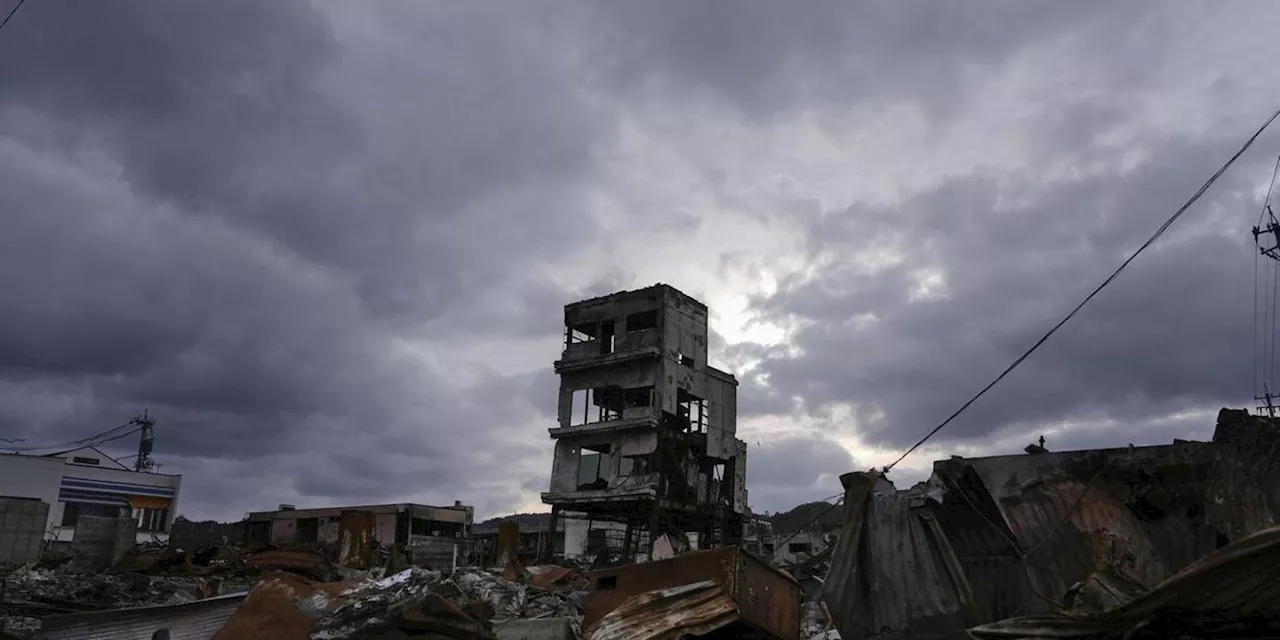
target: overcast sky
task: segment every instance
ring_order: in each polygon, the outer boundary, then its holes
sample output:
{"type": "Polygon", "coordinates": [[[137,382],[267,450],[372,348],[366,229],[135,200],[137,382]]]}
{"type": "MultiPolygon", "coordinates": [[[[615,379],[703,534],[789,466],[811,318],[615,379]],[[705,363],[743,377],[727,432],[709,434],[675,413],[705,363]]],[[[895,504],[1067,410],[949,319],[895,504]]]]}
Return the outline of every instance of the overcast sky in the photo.
{"type": "MultiPolygon", "coordinates": [[[[474,504],[480,517],[536,508],[548,483],[562,304],[584,297],[666,281],[712,307],[713,364],[737,374],[752,507],[772,511],[840,492],[837,474],[887,463],[994,376],[1134,250],[1280,103],[1280,6],[1272,2],[717,1],[573,2],[30,0],[0,33],[0,436],[38,445],[72,441],[118,425],[145,408],[157,417],[156,454],[162,472],[183,473],[182,513],[225,520],[284,502],[317,506],[399,501],[474,504]]],[[[1181,223],[1022,368],[890,475],[901,487],[921,478],[934,458],[1016,452],[1043,433],[1051,450],[1210,437],[1217,408],[1251,402],[1255,222],[1280,142],[1280,128],[1263,138],[1181,223]]],[[[129,454],[132,436],[107,445],[129,454]]]]}

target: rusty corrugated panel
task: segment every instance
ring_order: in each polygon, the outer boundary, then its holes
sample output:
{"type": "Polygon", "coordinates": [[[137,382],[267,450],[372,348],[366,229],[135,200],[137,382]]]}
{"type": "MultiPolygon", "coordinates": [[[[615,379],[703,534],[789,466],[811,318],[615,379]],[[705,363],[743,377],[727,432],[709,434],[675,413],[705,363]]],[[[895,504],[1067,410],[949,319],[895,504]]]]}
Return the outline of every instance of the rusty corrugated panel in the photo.
{"type": "Polygon", "coordinates": [[[716,581],[703,581],[697,583],[643,593],[629,597],[618,607],[597,621],[584,632],[584,640],[678,640],[688,635],[703,635],[723,628],[739,620],[739,611],[734,601],[716,581]]]}
{"type": "Polygon", "coordinates": [[[1060,601],[1070,587],[1103,567],[1119,571],[1150,587],[1214,548],[1212,531],[1205,524],[1206,496],[1214,466],[1214,448],[1206,443],[1178,442],[1170,446],[1073,452],[940,462],[935,467],[935,474],[943,478],[950,492],[967,497],[979,522],[950,508],[944,518],[948,533],[965,557],[971,581],[978,586],[983,615],[993,620],[1011,614],[1009,598],[1022,600],[1015,611],[1041,611],[1060,601]],[[1008,551],[996,552],[1008,560],[977,560],[978,546],[997,551],[1006,532],[1015,538],[1008,551]],[[1022,564],[1028,572],[1023,595],[1014,568],[1022,554],[1031,553],[1022,564]],[[998,517],[987,512],[991,504],[998,508],[998,517]],[[975,470],[980,481],[971,482],[975,470]]]}
{"type": "Polygon", "coordinates": [[[973,596],[950,544],[940,527],[933,523],[932,501],[921,493],[871,494],[878,472],[845,474],[841,479],[846,488],[845,521],[822,595],[843,638],[854,640],[875,636],[923,638],[945,636],[970,625],[974,615],[973,596]]]}
{"type": "Polygon", "coordinates": [[[338,575],[331,563],[320,553],[313,549],[291,548],[268,548],[248,555],[245,559],[246,568],[253,571],[285,570],[312,579],[324,582],[336,579],[338,575]]]}
{"type": "Polygon", "coordinates": [[[375,525],[375,514],[369,511],[345,510],[340,513],[339,526],[339,544],[338,563],[343,566],[355,569],[368,569],[372,567],[372,543],[375,525]]]}
{"type": "Polygon", "coordinates": [[[1225,631],[1236,637],[1273,637],[1280,626],[1280,528],[1273,528],[1255,534],[1215,552],[1188,567],[1145,594],[1108,612],[1099,614],[1037,614],[979,626],[969,631],[976,638],[1082,638],[1127,636],[1140,629],[1151,637],[1213,637],[1225,631]]]}
{"type": "Polygon", "coordinates": [[[946,535],[957,555],[973,589],[978,621],[994,621],[1024,612],[1023,608],[1032,596],[1027,574],[1022,558],[1023,550],[981,480],[970,466],[955,468],[954,473],[936,472],[934,476],[947,490],[938,512],[946,535]]]}
{"type": "Polygon", "coordinates": [[[48,617],[43,620],[42,637],[51,640],[91,640],[150,640],[158,630],[167,630],[170,640],[210,640],[245,599],[246,593],[236,593],[187,603],[72,614],[48,617]]]}
{"type": "Polygon", "coordinates": [[[783,640],[798,639],[800,631],[800,601],[799,586],[794,579],[738,548],[721,548],[688,553],[670,559],[599,570],[591,574],[592,592],[584,606],[584,626],[589,626],[620,606],[631,596],[711,580],[721,585],[737,605],[744,622],[783,640]]]}

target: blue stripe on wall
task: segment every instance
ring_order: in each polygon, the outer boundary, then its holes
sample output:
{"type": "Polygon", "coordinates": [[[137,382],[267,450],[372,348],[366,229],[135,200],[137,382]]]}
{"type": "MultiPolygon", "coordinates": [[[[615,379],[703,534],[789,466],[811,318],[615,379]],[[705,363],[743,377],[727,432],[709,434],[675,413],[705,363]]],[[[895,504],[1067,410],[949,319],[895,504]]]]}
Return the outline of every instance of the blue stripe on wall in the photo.
{"type": "Polygon", "coordinates": [[[80,488],[108,492],[138,495],[151,495],[165,497],[172,497],[175,493],[173,488],[88,480],[73,478],[62,478],[61,488],[80,488]]]}
{"type": "Polygon", "coordinates": [[[66,502],[82,502],[114,505],[119,506],[127,506],[130,504],[127,496],[119,494],[113,494],[87,491],[69,490],[63,489],[59,494],[59,500],[66,502]]]}

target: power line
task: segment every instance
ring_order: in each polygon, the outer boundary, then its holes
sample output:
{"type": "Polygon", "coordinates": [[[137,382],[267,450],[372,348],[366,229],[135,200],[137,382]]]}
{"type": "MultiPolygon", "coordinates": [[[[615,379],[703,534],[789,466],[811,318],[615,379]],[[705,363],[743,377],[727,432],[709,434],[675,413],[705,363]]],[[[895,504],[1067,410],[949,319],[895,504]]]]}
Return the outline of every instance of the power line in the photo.
{"type": "Polygon", "coordinates": [[[952,421],[1020,365],[1099,293],[1120,275],[1126,267],[1166,232],[1226,171],[1256,140],[1280,114],[1280,110],[1276,110],[1225,164],[1216,172],[1168,219],[1163,223],[1149,239],[1145,242],[1108,277],[1090,293],[1081,302],[993,380],[942,422],[907,450],[897,459],[882,470],[886,473],[916,450],[952,421]]]}
{"type": "Polygon", "coordinates": [[[8,23],[13,16],[23,4],[24,4],[25,0],[18,0],[17,4],[13,8],[6,16],[3,21],[0,21],[0,30],[2,30],[8,23]]]}
{"type": "Polygon", "coordinates": [[[79,446],[97,446],[123,437],[139,431],[141,427],[135,418],[121,425],[82,439],[49,445],[18,447],[0,447],[0,449],[15,452],[25,452],[51,450],[79,446]],[[103,440],[102,439],[128,427],[135,427],[128,431],[103,440]]]}

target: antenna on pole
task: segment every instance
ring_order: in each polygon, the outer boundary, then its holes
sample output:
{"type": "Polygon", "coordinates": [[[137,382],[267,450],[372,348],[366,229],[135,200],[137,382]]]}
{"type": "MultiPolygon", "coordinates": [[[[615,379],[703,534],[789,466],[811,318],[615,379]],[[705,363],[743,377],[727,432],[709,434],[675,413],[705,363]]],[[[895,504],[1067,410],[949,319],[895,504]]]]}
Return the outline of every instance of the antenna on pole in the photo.
{"type": "Polygon", "coordinates": [[[153,429],[155,422],[148,414],[145,409],[143,414],[132,419],[131,422],[139,427],[140,433],[140,439],[138,452],[135,462],[135,471],[142,472],[150,472],[155,467],[155,463],[151,456],[154,438],[153,429]]]}

